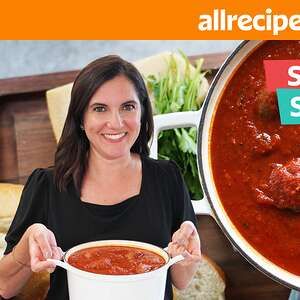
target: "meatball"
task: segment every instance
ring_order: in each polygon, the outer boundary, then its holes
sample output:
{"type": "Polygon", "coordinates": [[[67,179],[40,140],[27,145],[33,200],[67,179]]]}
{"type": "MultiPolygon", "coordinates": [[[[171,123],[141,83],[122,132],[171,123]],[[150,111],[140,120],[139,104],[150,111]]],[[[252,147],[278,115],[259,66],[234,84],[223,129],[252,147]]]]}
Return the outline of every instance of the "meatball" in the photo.
{"type": "Polygon", "coordinates": [[[257,105],[256,106],[257,112],[259,116],[262,120],[267,120],[265,121],[272,120],[278,118],[279,113],[277,104],[276,95],[274,92],[268,92],[267,90],[263,89],[257,93],[256,100],[257,105]]]}
{"type": "Polygon", "coordinates": [[[265,132],[259,131],[258,129],[252,121],[246,121],[245,129],[242,133],[240,138],[232,141],[238,145],[243,146],[246,151],[251,153],[255,155],[267,155],[275,151],[280,143],[280,136],[277,134],[273,134],[271,135],[265,132]]]}
{"type": "Polygon", "coordinates": [[[272,171],[268,182],[259,189],[256,189],[257,197],[257,201],[260,203],[273,205],[281,209],[290,209],[294,211],[300,212],[300,158],[297,158],[290,161],[284,165],[276,165],[272,171]]]}

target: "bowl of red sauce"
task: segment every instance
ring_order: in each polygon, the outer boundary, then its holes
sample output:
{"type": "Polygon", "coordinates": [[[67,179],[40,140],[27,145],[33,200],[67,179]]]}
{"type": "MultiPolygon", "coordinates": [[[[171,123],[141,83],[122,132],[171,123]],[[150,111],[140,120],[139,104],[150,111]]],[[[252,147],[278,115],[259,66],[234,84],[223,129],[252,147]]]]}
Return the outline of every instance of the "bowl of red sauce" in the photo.
{"type": "Polygon", "coordinates": [[[158,269],[167,263],[161,255],[150,250],[130,246],[120,245],[110,245],[106,246],[96,246],[79,250],[70,255],[67,262],[74,267],[87,272],[105,275],[131,275],[149,272],[158,269]]]}
{"type": "Polygon", "coordinates": [[[154,245],[135,241],[117,240],[106,240],[85,243],[76,246],[70,249],[64,254],[63,261],[54,260],[57,265],[67,270],[69,296],[71,300],[88,299],[95,299],[99,294],[99,298],[115,300],[120,299],[140,299],[151,300],[155,299],[160,300],[164,299],[167,271],[170,266],[183,259],[181,255],[171,258],[167,252],[163,249],[154,245]]]}
{"type": "Polygon", "coordinates": [[[280,283],[295,289],[300,289],[300,144],[300,125],[281,125],[276,93],[267,90],[264,64],[264,60],[300,60],[300,41],[243,41],[228,58],[220,69],[212,84],[204,104],[199,124],[198,157],[199,169],[205,194],[217,222],[236,249],[251,263],[261,271],[280,283]]]}

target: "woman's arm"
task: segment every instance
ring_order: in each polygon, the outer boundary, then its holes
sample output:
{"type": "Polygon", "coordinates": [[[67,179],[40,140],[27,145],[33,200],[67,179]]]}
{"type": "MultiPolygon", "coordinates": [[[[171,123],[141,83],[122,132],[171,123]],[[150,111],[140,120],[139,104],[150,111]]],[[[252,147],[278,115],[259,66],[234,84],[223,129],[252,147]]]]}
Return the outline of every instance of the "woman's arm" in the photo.
{"type": "Polygon", "coordinates": [[[4,298],[10,298],[18,294],[25,284],[26,284],[33,272],[39,272],[43,270],[53,271],[55,267],[55,263],[46,261],[47,258],[61,259],[62,253],[61,249],[57,247],[55,238],[53,233],[42,224],[32,224],[25,232],[18,244],[14,248],[12,252],[4,256],[0,261],[0,295],[4,298]]]}
{"type": "Polygon", "coordinates": [[[30,277],[32,273],[30,265],[30,261],[28,249],[28,231],[26,231],[21,239],[12,252],[4,256],[0,261],[0,295],[4,298],[10,298],[16,295],[26,283],[30,277]]]}
{"type": "Polygon", "coordinates": [[[171,277],[173,285],[178,289],[185,289],[189,284],[194,275],[201,260],[200,239],[196,228],[194,224],[190,221],[186,221],[181,224],[179,229],[173,234],[172,239],[168,246],[168,251],[171,257],[181,254],[186,258],[182,261],[177,263],[171,267],[171,277]]]}

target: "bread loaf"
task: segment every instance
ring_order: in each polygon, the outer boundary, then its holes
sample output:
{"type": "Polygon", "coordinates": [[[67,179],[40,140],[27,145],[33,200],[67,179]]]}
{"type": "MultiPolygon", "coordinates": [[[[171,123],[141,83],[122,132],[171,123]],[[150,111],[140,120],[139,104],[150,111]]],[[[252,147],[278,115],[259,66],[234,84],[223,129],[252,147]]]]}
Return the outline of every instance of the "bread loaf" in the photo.
{"type": "Polygon", "coordinates": [[[202,259],[200,264],[194,277],[188,287],[184,290],[178,290],[174,287],[173,289],[174,293],[174,300],[221,300],[225,299],[225,277],[224,273],[219,266],[215,263],[209,258],[203,254],[202,259]]]}
{"type": "Polygon", "coordinates": [[[17,184],[0,183],[0,220],[4,218],[7,220],[8,218],[12,218],[15,214],[16,210],[18,206],[21,195],[23,189],[23,185],[17,184]]]}

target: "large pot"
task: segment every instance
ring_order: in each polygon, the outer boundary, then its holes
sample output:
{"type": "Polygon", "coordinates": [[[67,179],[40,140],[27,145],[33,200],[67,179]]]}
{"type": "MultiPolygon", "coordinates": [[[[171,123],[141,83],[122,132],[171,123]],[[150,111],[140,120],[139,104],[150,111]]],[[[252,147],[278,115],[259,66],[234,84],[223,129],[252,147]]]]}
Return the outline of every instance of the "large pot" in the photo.
{"type": "Polygon", "coordinates": [[[89,300],[96,299],[102,299],[117,300],[121,299],[126,300],[140,299],[147,300],[164,300],[167,271],[170,266],[184,259],[182,255],[171,258],[165,250],[151,244],[133,241],[119,240],[104,240],[100,241],[90,242],[78,245],[70,249],[64,254],[63,261],[48,259],[49,261],[53,261],[59,266],[67,270],[67,275],[69,294],[70,300],[80,300],[85,299],[89,300]],[[153,271],[145,273],[133,275],[104,275],[87,272],[74,267],[67,262],[70,255],[79,250],[92,247],[103,246],[109,246],[129,246],[149,250],[160,255],[165,261],[165,265],[153,271]]]}
{"type": "Polygon", "coordinates": [[[240,65],[263,41],[244,41],[231,53],[219,70],[212,83],[204,103],[200,111],[192,112],[184,112],[155,116],[155,132],[154,141],[151,150],[151,156],[157,157],[157,136],[160,131],[173,128],[186,127],[190,127],[194,126],[198,128],[198,168],[205,196],[201,201],[192,201],[196,214],[204,214],[212,216],[221,228],[224,233],[237,250],[254,266],[274,280],[282,284],[295,289],[300,290],[300,277],[293,274],[279,267],[267,259],[252,247],[238,231],[230,219],[226,212],[218,194],[213,178],[211,160],[211,131],[215,113],[220,99],[223,92],[232,75],[240,65]]]}

